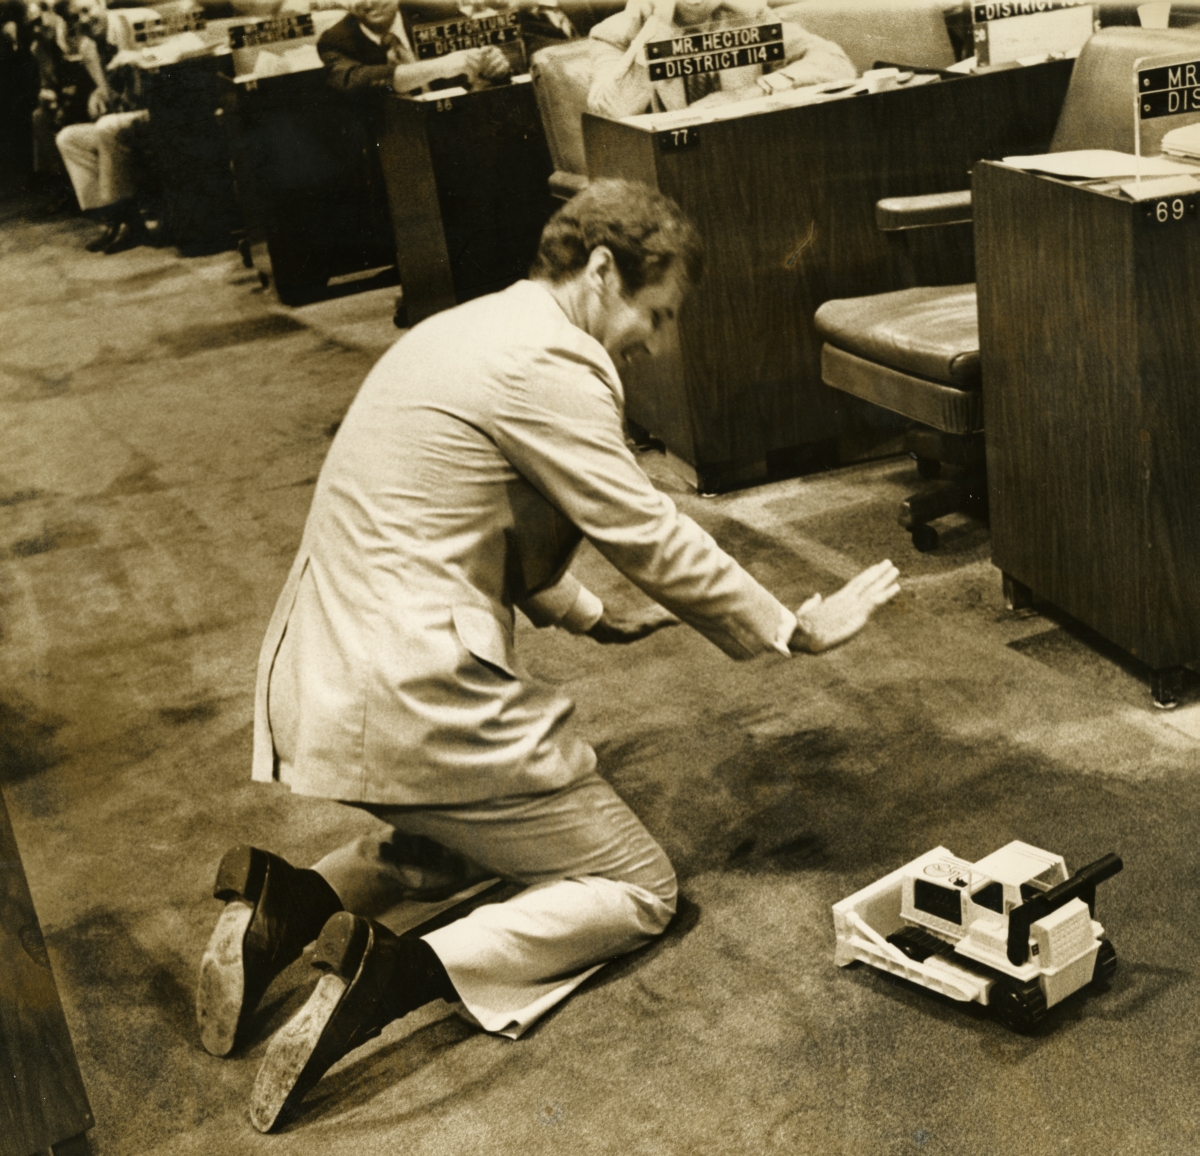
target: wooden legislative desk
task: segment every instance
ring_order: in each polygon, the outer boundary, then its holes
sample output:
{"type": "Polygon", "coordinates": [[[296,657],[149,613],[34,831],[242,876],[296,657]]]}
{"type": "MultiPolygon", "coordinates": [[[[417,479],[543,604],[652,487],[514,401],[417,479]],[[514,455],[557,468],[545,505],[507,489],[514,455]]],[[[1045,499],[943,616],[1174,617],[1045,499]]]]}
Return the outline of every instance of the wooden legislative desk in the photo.
{"type": "Polygon", "coordinates": [[[986,434],[993,555],[1014,605],[1027,604],[1032,594],[1042,597],[1148,665],[1155,701],[1170,706],[1180,691],[1183,664],[1200,659],[1200,414],[1196,387],[1200,369],[1200,327],[1196,323],[1196,301],[1200,299],[1200,196],[1169,198],[1166,208],[986,163],[974,176],[981,359],[986,405],[986,434]]]}
{"type": "Polygon", "coordinates": [[[86,1132],[94,1123],[35,910],[4,801],[0,795],[0,1156],[39,1156],[50,1149],[57,1156],[87,1153],[86,1132]]]}
{"type": "Polygon", "coordinates": [[[229,144],[218,117],[223,78],[232,74],[229,55],[190,58],[158,68],[144,70],[142,84],[149,118],[149,136],[162,193],[164,215],[172,243],[185,255],[231,248],[242,223],[231,174],[229,144]]]}
{"type": "Polygon", "coordinates": [[[555,205],[549,195],[547,183],[552,167],[532,87],[527,80],[458,96],[424,98],[387,97],[380,151],[394,234],[395,252],[409,325],[466,300],[503,288],[526,275],[542,230],[555,205]]]}
{"type": "Polygon", "coordinates": [[[395,261],[376,144],[380,96],[368,93],[369,100],[351,100],[329,90],[322,68],[247,81],[228,80],[224,108],[230,136],[235,181],[245,217],[254,265],[274,286],[281,302],[297,305],[323,295],[331,278],[389,266],[395,261]]]}
{"type": "Polygon", "coordinates": [[[930,230],[926,237],[886,235],[875,224],[875,203],[882,197],[966,189],[971,167],[979,158],[1044,151],[1052,136],[1070,76],[1071,61],[1060,61],[705,124],[692,131],[687,147],[675,148],[648,129],[585,114],[584,130],[589,176],[639,178],[673,197],[697,222],[708,248],[705,278],[685,302],[679,325],[679,349],[626,372],[627,415],[662,440],[689,480],[708,493],[797,474],[859,458],[896,432],[894,420],[822,385],[819,338],[811,319],[824,300],[889,291],[914,285],[911,252],[915,244],[926,250],[919,278],[925,284],[967,283],[974,278],[970,227],[930,230]]]}

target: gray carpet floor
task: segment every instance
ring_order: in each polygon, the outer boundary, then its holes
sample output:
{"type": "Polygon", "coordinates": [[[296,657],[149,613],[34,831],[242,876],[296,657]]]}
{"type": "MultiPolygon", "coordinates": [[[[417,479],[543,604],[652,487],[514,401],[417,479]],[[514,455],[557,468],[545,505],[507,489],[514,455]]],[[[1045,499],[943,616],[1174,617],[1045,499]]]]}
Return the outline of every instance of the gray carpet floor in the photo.
{"type": "MultiPolygon", "coordinates": [[[[0,776],[95,1116],[91,1147],[98,1156],[240,1153],[467,1156],[765,1154],[1180,1154],[1200,1152],[1196,1068],[1200,694],[1192,674],[1176,712],[1155,711],[1139,665],[1048,605],[1015,615],[1005,611],[984,525],[962,516],[945,520],[940,551],[917,555],[893,515],[916,481],[911,461],[896,458],[707,499],[690,494],[653,450],[640,455],[649,474],[774,592],[794,605],[886,556],[901,566],[903,592],[858,639],[827,656],[737,664],[682,627],[621,650],[523,626],[518,641],[534,674],[569,691],[606,775],[670,853],[681,879],[681,912],[662,941],[607,968],[517,1043],[478,1033],[440,1002],[396,1024],[330,1071],[285,1133],[260,1137],[246,1121],[247,1095],[270,1033],[304,1001],[310,974],[298,963],[270,989],[247,1051],[219,1061],[200,1049],[191,1011],[195,966],[220,906],[208,894],[222,850],[245,840],[308,863],[370,822],[357,812],[248,781],[255,658],[332,434],[373,359],[393,336],[387,292],[293,310],[278,308],[232,253],[188,260],[148,247],[108,257],[83,253],[84,223],[8,216],[0,237],[0,776]],[[937,844],[976,859],[1016,837],[1065,855],[1070,868],[1116,850],[1126,870],[1100,889],[1098,912],[1121,956],[1113,990],[1070,999],[1030,1038],[1012,1035],[984,1013],[834,962],[831,904],[937,844]]],[[[582,555],[584,578],[612,601],[641,597],[594,552],[582,555]]]]}

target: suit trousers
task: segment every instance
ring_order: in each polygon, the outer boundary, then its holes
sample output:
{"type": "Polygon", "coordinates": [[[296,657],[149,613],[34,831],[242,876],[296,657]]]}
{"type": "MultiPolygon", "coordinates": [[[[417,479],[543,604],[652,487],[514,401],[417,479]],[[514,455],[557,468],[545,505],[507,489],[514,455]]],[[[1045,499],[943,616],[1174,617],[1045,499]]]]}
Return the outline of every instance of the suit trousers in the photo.
{"type": "Polygon", "coordinates": [[[423,837],[471,861],[465,869],[474,876],[497,875],[530,885],[507,902],[487,905],[423,937],[439,957],[467,1012],[484,1029],[517,1038],[540,1016],[572,992],[607,960],[647,943],[665,929],[676,909],[676,875],[663,851],[611,786],[594,772],[553,792],[458,805],[407,807],[359,804],[389,826],[380,835],[357,839],[314,864],[351,912],[369,916],[379,915],[404,897],[411,875],[404,870],[402,847],[405,836],[423,837]]]}
{"type": "Polygon", "coordinates": [[[137,191],[131,129],[134,124],[148,118],[148,112],[142,110],[108,114],[91,123],[81,123],[65,127],[57,134],[56,141],[81,208],[85,210],[98,209],[134,195],[137,191]]]}

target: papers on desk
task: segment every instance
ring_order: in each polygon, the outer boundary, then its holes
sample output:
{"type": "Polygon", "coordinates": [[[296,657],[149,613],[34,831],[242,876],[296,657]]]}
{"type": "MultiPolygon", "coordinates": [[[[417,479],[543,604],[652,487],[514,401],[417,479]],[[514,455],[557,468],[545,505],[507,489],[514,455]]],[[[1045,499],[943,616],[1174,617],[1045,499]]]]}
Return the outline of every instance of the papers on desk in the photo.
{"type": "Polygon", "coordinates": [[[734,119],[774,111],[827,102],[902,87],[914,87],[941,79],[936,73],[902,73],[897,69],[888,69],[867,75],[857,80],[841,80],[793,88],[761,95],[757,87],[749,87],[732,92],[720,91],[709,95],[689,107],[671,111],[646,113],[620,118],[621,122],[653,131],[661,131],[734,119]],[[908,77],[902,83],[898,83],[900,77],[908,77]]]}
{"type": "Polygon", "coordinates": [[[318,54],[315,44],[305,44],[297,47],[275,51],[267,49],[258,49],[253,68],[251,72],[238,75],[234,80],[239,83],[322,68],[323,64],[318,54]]]}
{"type": "Polygon", "coordinates": [[[182,60],[212,54],[216,45],[194,32],[186,32],[166,39],[154,46],[140,50],[138,63],[141,67],[156,68],[177,63],[182,60]]]}
{"type": "Polygon", "coordinates": [[[1184,158],[1200,160],[1200,122],[1174,129],[1165,134],[1162,140],[1162,149],[1163,153],[1184,158]]]}
{"type": "Polygon", "coordinates": [[[1200,192],[1200,169],[1195,176],[1177,175],[1121,184],[1120,189],[1133,201],[1142,201],[1170,197],[1189,196],[1200,192]]]}
{"type": "Polygon", "coordinates": [[[1195,166],[1159,157],[1141,157],[1140,162],[1134,155],[1111,150],[1093,149],[1024,156],[1003,157],[1002,163],[1011,167],[1067,179],[1088,180],[1110,180],[1138,175],[1143,177],[1196,173],[1195,166]]]}

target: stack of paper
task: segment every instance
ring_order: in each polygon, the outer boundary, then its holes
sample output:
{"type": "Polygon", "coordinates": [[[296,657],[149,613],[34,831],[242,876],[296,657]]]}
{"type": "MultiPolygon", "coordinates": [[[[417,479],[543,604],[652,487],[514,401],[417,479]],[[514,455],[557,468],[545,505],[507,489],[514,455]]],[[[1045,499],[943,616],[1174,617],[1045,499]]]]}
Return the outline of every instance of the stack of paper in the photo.
{"type": "Polygon", "coordinates": [[[1160,176],[1195,173],[1193,166],[1159,157],[1138,157],[1114,150],[1091,149],[1026,156],[1003,157],[1003,163],[1008,166],[1068,179],[1105,180],[1137,176],[1160,176]]]}
{"type": "Polygon", "coordinates": [[[1162,141],[1162,151],[1170,155],[1200,160],[1200,122],[1174,129],[1165,134],[1162,141]]]}

